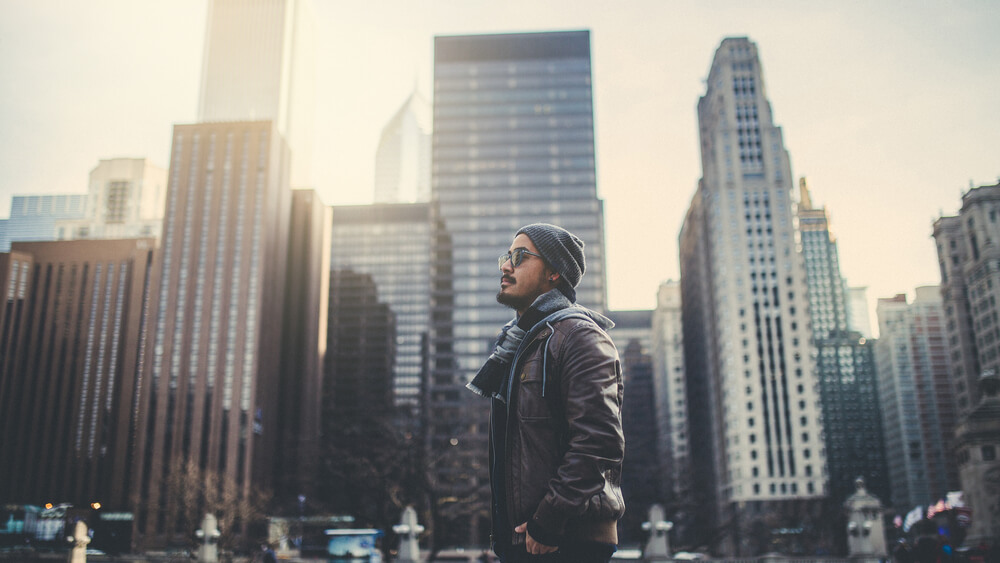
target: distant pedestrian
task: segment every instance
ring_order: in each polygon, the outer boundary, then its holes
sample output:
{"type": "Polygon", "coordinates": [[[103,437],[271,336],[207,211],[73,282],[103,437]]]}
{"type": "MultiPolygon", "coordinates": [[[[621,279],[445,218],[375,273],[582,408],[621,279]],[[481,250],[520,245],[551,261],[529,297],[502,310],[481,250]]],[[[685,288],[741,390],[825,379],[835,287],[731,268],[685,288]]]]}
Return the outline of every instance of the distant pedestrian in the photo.
{"type": "Polygon", "coordinates": [[[262,563],[277,563],[277,558],[275,553],[269,544],[265,543],[261,545],[262,551],[262,563]]]}
{"type": "Polygon", "coordinates": [[[532,562],[583,563],[607,563],[617,547],[617,521],[625,511],[620,486],[624,441],[621,420],[623,383],[617,350],[606,331],[614,325],[609,319],[576,303],[576,289],[585,271],[584,241],[561,227],[538,223],[522,227],[498,262],[502,274],[497,301],[515,310],[517,316],[502,328],[494,352],[468,387],[491,401],[490,471],[493,500],[493,548],[504,563],[532,562]]]}

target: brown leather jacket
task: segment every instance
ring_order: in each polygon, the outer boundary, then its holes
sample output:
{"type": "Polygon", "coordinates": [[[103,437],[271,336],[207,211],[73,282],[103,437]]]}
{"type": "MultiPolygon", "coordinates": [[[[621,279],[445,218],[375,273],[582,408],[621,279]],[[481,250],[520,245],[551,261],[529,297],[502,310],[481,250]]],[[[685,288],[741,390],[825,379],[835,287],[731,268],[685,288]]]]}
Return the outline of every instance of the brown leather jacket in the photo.
{"type": "MultiPolygon", "coordinates": [[[[513,366],[508,393],[504,475],[509,529],[526,522],[565,542],[585,540],[617,544],[617,521],[625,510],[620,484],[624,447],[621,413],[623,383],[617,350],[604,329],[613,326],[610,320],[592,311],[575,306],[561,312],[571,317],[546,323],[536,335],[522,345],[522,353],[513,366]]],[[[525,543],[524,534],[515,534],[510,540],[512,545],[525,543]]]]}

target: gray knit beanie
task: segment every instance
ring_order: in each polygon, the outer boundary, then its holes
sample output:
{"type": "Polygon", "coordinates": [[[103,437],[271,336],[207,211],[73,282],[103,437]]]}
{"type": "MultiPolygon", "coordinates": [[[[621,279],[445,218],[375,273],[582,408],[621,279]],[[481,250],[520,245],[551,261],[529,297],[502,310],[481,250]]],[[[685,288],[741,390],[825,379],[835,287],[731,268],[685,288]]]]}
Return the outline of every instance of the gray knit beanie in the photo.
{"type": "Polygon", "coordinates": [[[571,287],[577,287],[586,269],[583,240],[563,228],[554,225],[542,223],[535,223],[520,228],[515,235],[523,233],[529,237],[545,260],[562,276],[571,287]]]}

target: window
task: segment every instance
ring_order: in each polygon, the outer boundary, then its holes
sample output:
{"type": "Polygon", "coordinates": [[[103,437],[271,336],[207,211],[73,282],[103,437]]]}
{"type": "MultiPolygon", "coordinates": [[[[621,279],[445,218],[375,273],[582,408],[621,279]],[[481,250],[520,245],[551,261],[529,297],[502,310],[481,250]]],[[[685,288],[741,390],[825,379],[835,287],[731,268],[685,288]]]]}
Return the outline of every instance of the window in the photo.
{"type": "Polygon", "coordinates": [[[996,459],[996,454],[995,447],[991,445],[987,445],[982,447],[981,452],[983,461],[992,461],[996,459]]]}

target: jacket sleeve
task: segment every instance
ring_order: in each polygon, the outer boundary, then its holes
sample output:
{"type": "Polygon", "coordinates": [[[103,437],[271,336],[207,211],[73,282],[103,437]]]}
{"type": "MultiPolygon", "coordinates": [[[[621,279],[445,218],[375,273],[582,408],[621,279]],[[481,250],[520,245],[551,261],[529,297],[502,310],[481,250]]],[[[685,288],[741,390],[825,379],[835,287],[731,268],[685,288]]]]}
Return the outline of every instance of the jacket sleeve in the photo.
{"type": "Polygon", "coordinates": [[[621,419],[623,384],[617,351],[608,334],[594,324],[586,322],[573,327],[555,354],[569,445],[555,476],[549,483],[548,491],[536,510],[528,526],[550,538],[564,535],[568,519],[585,515],[589,518],[612,520],[619,518],[624,509],[619,484],[624,451],[624,438],[621,419]]]}

